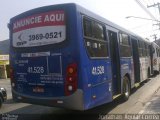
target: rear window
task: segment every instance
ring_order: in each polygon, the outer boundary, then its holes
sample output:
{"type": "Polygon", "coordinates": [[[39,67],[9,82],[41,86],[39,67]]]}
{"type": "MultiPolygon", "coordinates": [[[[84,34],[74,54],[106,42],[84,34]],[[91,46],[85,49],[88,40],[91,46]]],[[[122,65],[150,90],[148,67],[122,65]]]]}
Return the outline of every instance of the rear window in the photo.
{"type": "Polygon", "coordinates": [[[56,11],[53,11],[37,14],[20,19],[17,20],[13,22],[12,35],[12,43],[13,47],[28,47],[41,46],[53,44],[62,42],[63,41],[66,39],[66,27],[65,18],[66,20],[65,12],[60,10],[56,11]]]}

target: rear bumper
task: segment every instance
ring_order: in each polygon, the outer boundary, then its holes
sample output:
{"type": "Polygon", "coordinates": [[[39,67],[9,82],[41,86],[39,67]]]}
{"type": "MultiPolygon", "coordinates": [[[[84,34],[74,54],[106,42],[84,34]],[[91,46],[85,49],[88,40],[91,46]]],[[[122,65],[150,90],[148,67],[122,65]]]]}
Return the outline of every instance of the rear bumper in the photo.
{"type": "Polygon", "coordinates": [[[12,95],[14,100],[18,102],[22,102],[34,104],[43,105],[47,106],[60,107],[69,109],[78,110],[84,110],[83,95],[83,91],[79,89],[73,94],[69,96],[57,97],[47,97],[49,98],[45,97],[46,98],[32,96],[26,95],[19,93],[12,89],[12,95]]]}

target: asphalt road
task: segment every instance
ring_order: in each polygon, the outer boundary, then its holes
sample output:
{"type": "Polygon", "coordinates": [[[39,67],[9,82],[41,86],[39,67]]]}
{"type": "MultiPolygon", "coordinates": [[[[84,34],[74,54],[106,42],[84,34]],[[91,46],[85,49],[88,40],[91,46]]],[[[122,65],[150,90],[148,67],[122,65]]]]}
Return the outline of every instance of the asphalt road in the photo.
{"type": "Polygon", "coordinates": [[[35,105],[28,104],[22,103],[16,103],[12,100],[10,84],[9,78],[8,80],[0,80],[0,85],[6,88],[7,90],[8,96],[8,100],[5,102],[0,110],[1,116],[3,118],[18,118],[18,120],[25,120],[23,119],[29,120],[27,119],[34,120],[39,120],[43,119],[48,120],[63,120],[78,119],[80,120],[85,119],[89,119],[96,120],[103,119],[103,116],[108,114],[129,114],[138,113],[145,108],[145,107],[149,100],[151,100],[153,96],[159,88],[160,86],[160,75],[152,78],[143,83],[136,89],[132,90],[132,94],[127,102],[122,102],[121,99],[117,99],[112,102],[95,108],[90,110],[84,111],[75,111],[58,108],[35,105]]]}

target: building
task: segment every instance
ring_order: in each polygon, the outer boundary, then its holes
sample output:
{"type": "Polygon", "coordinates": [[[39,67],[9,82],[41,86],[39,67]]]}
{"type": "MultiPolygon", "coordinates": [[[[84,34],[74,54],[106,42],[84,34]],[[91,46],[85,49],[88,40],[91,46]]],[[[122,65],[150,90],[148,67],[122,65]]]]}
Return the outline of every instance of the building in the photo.
{"type": "Polygon", "coordinates": [[[0,79],[5,79],[9,78],[10,74],[9,76],[9,55],[0,55],[0,79]]]}

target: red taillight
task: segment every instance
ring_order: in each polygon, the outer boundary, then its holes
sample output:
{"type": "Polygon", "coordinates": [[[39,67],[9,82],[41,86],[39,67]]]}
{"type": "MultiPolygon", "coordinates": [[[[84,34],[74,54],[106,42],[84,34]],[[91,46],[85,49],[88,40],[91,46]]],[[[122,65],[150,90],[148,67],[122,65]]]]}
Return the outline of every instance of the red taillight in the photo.
{"type": "Polygon", "coordinates": [[[11,66],[10,71],[10,78],[12,87],[16,86],[15,85],[14,72],[13,68],[11,66]]]}
{"type": "Polygon", "coordinates": [[[11,82],[13,79],[13,75],[14,73],[12,68],[10,68],[10,76],[11,82]]]}
{"type": "Polygon", "coordinates": [[[77,64],[73,63],[74,64],[70,64],[67,68],[66,74],[65,89],[65,93],[67,96],[70,95],[77,90],[77,64]]]}
{"type": "Polygon", "coordinates": [[[153,65],[157,65],[157,59],[154,59],[153,61],[153,65]]]}

